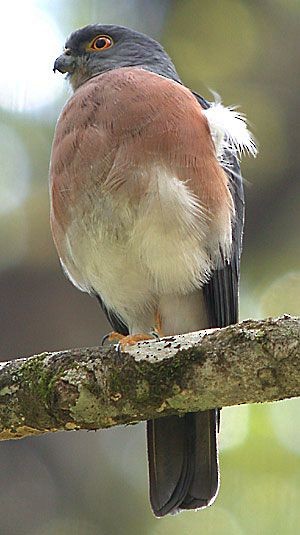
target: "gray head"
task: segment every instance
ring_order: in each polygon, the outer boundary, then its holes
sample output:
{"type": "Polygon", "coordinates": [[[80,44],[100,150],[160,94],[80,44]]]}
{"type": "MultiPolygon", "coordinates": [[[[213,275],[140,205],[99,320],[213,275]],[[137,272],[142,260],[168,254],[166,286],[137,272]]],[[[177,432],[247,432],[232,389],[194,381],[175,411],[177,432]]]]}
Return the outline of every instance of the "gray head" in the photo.
{"type": "Polygon", "coordinates": [[[172,79],[179,81],[179,77],[170,58],[159,43],[146,35],[125,27],[113,25],[104,25],[97,24],[84,27],[72,33],[66,41],[64,53],[55,60],[54,69],[67,74],[71,84],[74,90],[91,77],[116,68],[134,66],[143,68],[172,79]]]}

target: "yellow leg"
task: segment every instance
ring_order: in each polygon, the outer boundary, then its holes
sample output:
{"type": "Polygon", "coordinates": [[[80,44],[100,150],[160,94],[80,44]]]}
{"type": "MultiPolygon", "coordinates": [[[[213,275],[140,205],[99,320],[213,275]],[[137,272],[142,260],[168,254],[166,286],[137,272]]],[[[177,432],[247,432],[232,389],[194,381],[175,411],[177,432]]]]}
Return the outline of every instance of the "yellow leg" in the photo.
{"type": "MultiPolygon", "coordinates": [[[[123,335],[113,330],[112,332],[105,336],[102,341],[102,345],[106,341],[113,343],[118,343],[121,349],[124,350],[127,345],[131,346],[141,341],[152,339],[155,337],[148,333],[139,333],[131,335],[123,335]]],[[[157,334],[159,338],[163,336],[162,331],[162,324],[161,315],[157,309],[155,316],[154,335],[157,334]]]]}
{"type": "Polygon", "coordinates": [[[155,332],[160,336],[158,337],[163,337],[162,326],[162,321],[160,313],[158,309],[157,310],[155,316],[155,332]]]}

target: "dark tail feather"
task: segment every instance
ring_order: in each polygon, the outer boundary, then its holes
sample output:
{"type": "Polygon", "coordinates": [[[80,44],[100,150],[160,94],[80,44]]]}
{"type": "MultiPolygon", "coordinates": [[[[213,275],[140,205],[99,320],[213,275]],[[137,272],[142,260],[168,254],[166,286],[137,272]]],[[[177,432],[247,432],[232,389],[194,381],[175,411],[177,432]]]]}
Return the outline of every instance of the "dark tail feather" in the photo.
{"type": "Polygon", "coordinates": [[[218,410],[211,410],[197,413],[189,413],[182,417],[173,416],[147,422],[147,429],[150,499],[154,514],[159,517],[185,509],[196,509],[205,507],[212,502],[218,491],[219,481],[217,439],[218,421],[219,417],[218,410]]]}

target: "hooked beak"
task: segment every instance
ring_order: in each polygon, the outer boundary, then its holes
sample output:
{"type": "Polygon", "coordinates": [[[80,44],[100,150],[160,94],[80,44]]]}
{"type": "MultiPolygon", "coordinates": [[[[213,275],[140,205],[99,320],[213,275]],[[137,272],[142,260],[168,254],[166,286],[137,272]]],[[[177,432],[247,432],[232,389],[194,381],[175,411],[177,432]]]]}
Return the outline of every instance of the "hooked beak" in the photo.
{"type": "Polygon", "coordinates": [[[55,74],[56,70],[63,74],[66,73],[72,74],[74,71],[76,66],[76,62],[74,57],[73,57],[68,49],[66,49],[64,53],[59,56],[55,61],[53,69],[53,70],[55,74]]]}

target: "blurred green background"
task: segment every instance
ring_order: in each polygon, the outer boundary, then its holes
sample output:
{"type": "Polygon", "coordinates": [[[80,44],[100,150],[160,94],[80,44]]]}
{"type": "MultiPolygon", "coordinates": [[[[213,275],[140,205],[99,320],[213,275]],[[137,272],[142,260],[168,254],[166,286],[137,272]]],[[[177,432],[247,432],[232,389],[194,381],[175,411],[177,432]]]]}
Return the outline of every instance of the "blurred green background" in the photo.
{"type": "MultiPolygon", "coordinates": [[[[210,89],[220,92],[225,104],[240,104],[260,145],[260,154],[256,160],[246,159],[243,164],[246,186],[247,216],[242,267],[241,316],[257,318],[284,313],[300,314],[300,252],[299,247],[300,141],[299,137],[300,83],[299,41],[300,0],[177,0],[102,1],[98,0],[29,0],[9,2],[4,0],[0,5],[1,26],[0,45],[0,296],[0,356],[4,360],[43,351],[98,344],[101,337],[109,328],[96,302],[72,287],[62,274],[49,231],[48,164],[55,121],[69,93],[66,82],[52,71],[53,60],[60,54],[66,36],[74,29],[93,22],[126,24],[160,39],[172,57],[186,85],[211,98],[210,89]]],[[[0,533],[4,535],[188,535],[297,534],[300,526],[300,447],[299,400],[263,405],[223,409],[220,442],[221,486],[219,497],[211,508],[197,513],[191,512],[158,520],[151,515],[148,500],[144,425],[97,432],[71,432],[0,444],[0,533]]]]}

